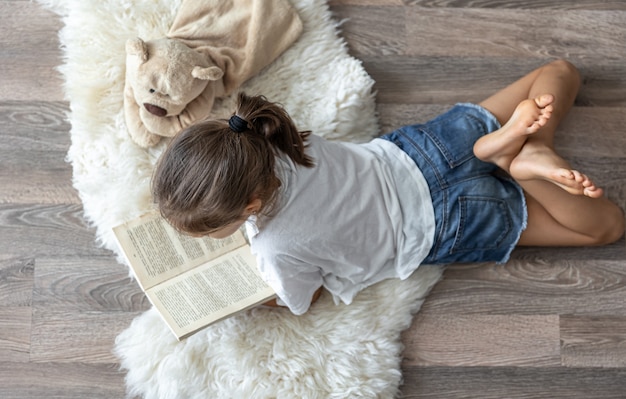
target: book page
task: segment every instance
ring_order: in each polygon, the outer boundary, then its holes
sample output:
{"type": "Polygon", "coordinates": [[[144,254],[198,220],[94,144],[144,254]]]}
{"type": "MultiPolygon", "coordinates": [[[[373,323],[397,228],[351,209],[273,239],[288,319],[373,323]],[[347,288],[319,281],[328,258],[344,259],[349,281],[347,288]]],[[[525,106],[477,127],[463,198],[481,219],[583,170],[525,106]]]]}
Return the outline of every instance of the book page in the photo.
{"type": "Polygon", "coordinates": [[[214,260],[187,273],[176,277],[154,287],[146,292],[151,302],[159,311],[170,328],[179,339],[183,338],[210,324],[232,315],[232,314],[252,307],[265,302],[275,297],[275,293],[262,279],[258,271],[254,255],[250,252],[250,248],[246,245],[218,259],[214,260]]]}
{"type": "Polygon", "coordinates": [[[114,233],[119,245],[142,288],[146,290],[161,282],[178,275],[203,263],[216,258],[247,243],[241,231],[237,232],[231,236],[221,240],[213,239],[206,237],[193,237],[182,234],[176,230],[156,212],[151,212],[141,217],[114,228],[114,233]]]}

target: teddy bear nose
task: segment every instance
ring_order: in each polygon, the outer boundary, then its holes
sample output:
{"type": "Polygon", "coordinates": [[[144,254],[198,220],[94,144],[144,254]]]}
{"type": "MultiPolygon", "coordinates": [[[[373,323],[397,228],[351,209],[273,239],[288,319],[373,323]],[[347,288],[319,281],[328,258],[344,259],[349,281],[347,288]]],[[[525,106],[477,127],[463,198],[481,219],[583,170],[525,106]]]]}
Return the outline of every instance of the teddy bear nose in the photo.
{"type": "Polygon", "coordinates": [[[143,104],[146,110],[152,114],[159,117],[163,117],[167,115],[167,110],[165,109],[152,104],[146,103],[143,104]]]}

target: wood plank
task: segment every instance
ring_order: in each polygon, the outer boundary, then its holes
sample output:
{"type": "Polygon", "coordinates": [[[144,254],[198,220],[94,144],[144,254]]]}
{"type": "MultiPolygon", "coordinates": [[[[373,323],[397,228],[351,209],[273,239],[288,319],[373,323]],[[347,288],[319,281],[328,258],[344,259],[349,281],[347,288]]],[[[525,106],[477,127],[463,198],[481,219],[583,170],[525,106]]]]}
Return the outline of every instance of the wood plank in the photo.
{"type": "Polygon", "coordinates": [[[67,119],[67,115],[70,111],[68,102],[36,101],[0,101],[0,119],[3,123],[0,135],[1,139],[0,144],[0,150],[5,151],[11,150],[18,151],[41,151],[46,150],[56,152],[67,152],[71,142],[69,133],[71,126],[67,119]]]}
{"type": "MultiPolygon", "coordinates": [[[[350,11],[350,20],[343,25],[343,33],[353,54],[364,60],[365,66],[379,86],[389,89],[390,93],[380,90],[379,100],[383,102],[395,102],[392,98],[409,96],[410,102],[443,102],[440,92],[450,86],[457,94],[451,102],[466,100],[478,101],[539,65],[555,58],[571,59],[587,76],[602,76],[602,80],[587,77],[586,83],[588,94],[581,98],[582,103],[602,105],[623,105],[626,85],[624,64],[619,57],[626,52],[625,32],[615,32],[615,26],[625,23],[626,13],[611,13],[611,16],[593,11],[569,11],[565,13],[546,14],[532,9],[524,12],[499,10],[438,8],[364,7],[336,8],[338,15],[343,17],[350,11]],[[364,36],[365,27],[375,25],[373,15],[379,15],[394,13],[393,20],[401,21],[406,18],[407,34],[406,54],[412,57],[400,57],[410,65],[403,67],[398,59],[379,56],[399,54],[406,44],[391,46],[381,43],[377,30],[369,36],[364,36]],[[464,90],[475,92],[474,86],[466,88],[467,82],[455,80],[462,77],[471,78],[476,84],[485,85],[481,96],[470,99],[464,90]],[[490,58],[487,66],[480,66],[474,58],[490,58]],[[502,81],[498,75],[506,71],[517,71],[502,81]],[[469,58],[469,65],[457,64],[469,58]],[[447,30],[444,35],[439,31],[443,26],[447,30]],[[451,29],[458,33],[449,34],[451,29]]],[[[387,36],[401,42],[401,33],[397,30],[387,36]]]]}
{"type": "Polygon", "coordinates": [[[30,359],[30,342],[31,320],[31,306],[0,306],[0,320],[3,320],[0,324],[0,357],[3,361],[0,363],[9,362],[28,362],[30,359]]]}
{"type": "Polygon", "coordinates": [[[356,6],[370,5],[379,6],[398,6],[403,5],[407,0],[328,0],[329,7],[333,10],[339,6],[347,6],[345,5],[356,6]]]}
{"type": "Polygon", "coordinates": [[[378,102],[376,107],[379,121],[381,134],[385,134],[403,126],[426,122],[449,109],[454,104],[402,104],[382,103],[378,102]]]}
{"type": "Polygon", "coordinates": [[[115,337],[126,328],[136,316],[149,308],[150,304],[137,283],[130,279],[127,267],[117,263],[113,256],[87,257],[74,257],[37,258],[36,269],[36,280],[33,296],[33,317],[31,361],[40,362],[59,362],[108,363],[116,361],[111,352],[115,337]]]}
{"type": "Polygon", "coordinates": [[[610,261],[594,260],[547,260],[538,259],[534,261],[513,259],[505,265],[497,265],[492,263],[448,266],[441,281],[433,289],[422,307],[421,312],[444,315],[479,315],[483,314],[498,315],[544,315],[565,314],[626,316],[626,270],[623,259],[610,261]]]}
{"type": "Polygon", "coordinates": [[[626,317],[608,316],[597,316],[565,315],[561,317],[560,325],[562,345],[562,362],[565,367],[581,367],[622,368],[626,367],[626,317]]]}
{"type": "Polygon", "coordinates": [[[0,76],[0,101],[7,100],[38,101],[44,99],[54,101],[63,101],[63,97],[61,74],[55,69],[62,61],[59,46],[58,36],[50,32],[57,32],[62,26],[60,19],[34,2],[28,1],[1,1],[0,7],[0,62],[2,69],[0,76]]]}
{"type": "MultiPolygon", "coordinates": [[[[452,8],[477,8],[510,9],[526,9],[531,10],[540,9],[544,11],[552,10],[559,12],[565,10],[626,10],[626,3],[620,0],[526,0],[522,1],[508,0],[404,0],[405,4],[409,5],[426,7],[441,8],[447,7],[452,8]]],[[[360,0],[332,0],[354,4],[360,0]]],[[[377,0],[369,0],[375,3],[377,0]]]]}
{"type": "MultiPolygon", "coordinates": [[[[435,103],[451,104],[464,101],[479,102],[534,69],[557,57],[525,58],[497,58],[486,55],[481,57],[425,56],[399,56],[391,55],[383,58],[379,56],[360,56],[367,71],[376,82],[374,88],[377,92],[377,101],[381,103],[428,104],[435,103]]],[[[604,59],[579,60],[575,63],[585,78],[580,96],[581,104],[599,106],[626,107],[626,67],[622,61],[603,63],[604,59]],[[602,79],[593,77],[602,75],[602,79]]]]}
{"type": "Polygon", "coordinates": [[[614,27],[626,23],[626,13],[615,12],[610,14],[583,10],[562,10],[558,13],[546,13],[542,10],[533,8],[511,10],[474,8],[414,7],[364,6],[336,6],[331,9],[338,19],[347,19],[342,25],[342,34],[355,56],[400,54],[404,55],[441,56],[452,54],[456,57],[478,57],[482,56],[526,58],[568,58],[575,62],[586,59],[591,55],[596,59],[617,61],[626,50],[625,32],[616,32],[614,27]],[[379,24],[380,20],[394,21],[389,24],[379,24]],[[440,34],[443,27],[445,34],[440,34]]]}
{"type": "MultiPolygon", "coordinates": [[[[587,263],[590,267],[596,264],[596,262],[603,262],[609,260],[625,261],[625,257],[626,245],[623,237],[622,239],[613,244],[599,247],[572,247],[558,248],[536,247],[519,247],[514,250],[512,254],[512,259],[516,259],[519,261],[529,261],[533,262],[537,261],[545,264],[549,264],[566,260],[576,260],[582,263],[587,263]]],[[[623,200],[616,202],[624,209],[626,204],[623,200]]],[[[623,187],[619,198],[625,198],[623,187]]]]}
{"type": "Polygon", "coordinates": [[[626,13],[621,12],[601,13],[594,11],[579,11],[561,10],[557,13],[547,13],[541,9],[527,9],[521,10],[450,8],[432,8],[408,7],[406,16],[407,26],[407,54],[415,56],[446,56],[452,54],[456,57],[537,58],[555,57],[571,59],[574,63],[582,59],[589,58],[603,62],[610,60],[620,60],[626,52],[626,32],[614,28],[626,24],[626,13]],[[441,29],[445,29],[445,35],[441,34],[441,29]]]}
{"type": "Polygon", "coordinates": [[[336,20],[342,21],[341,26],[342,37],[346,40],[351,54],[357,56],[369,54],[382,55],[398,55],[405,54],[407,49],[405,26],[406,7],[354,6],[349,7],[335,6],[331,9],[336,20]],[[394,21],[394,23],[380,23],[380,21],[394,21]]]}
{"type": "Polygon", "coordinates": [[[33,314],[30,355],[30,362],[52,362],[75,363],[113,363],[118,362],[112,351],[116,337],[129,326],[132,320],[142,312],[96,311],[83,311],[74,309],[62,308],[58,309],[42,307],[34,307],[33,314]]]}
{"type": "Polygon", "coordinates": [[[29,307],[32,303],[32,293],[34,282],[34,259],[30,257],[13,257],[5,255],[0,255],[0,306],[23,307],[29,307]]]}
{"type": "Polygon", "coordinates": [[[534,399],[538,398],[555,399],[589,398],[600,399],[623,399],[626,391],[626,369],[571,369],[555,367],[541,368],[507,367],[411,367],[404,369],[404,384],[401,388],[402,392],[401,399],[465,399],[469,398],[492,399],[534,399]]]}
{"type": "Polygon", "coordinates": [[[48,255],[109,255],[110,251],[97,247],[95,240],[95,231],[86,225],[83,217],[82,206],[73,204],[68,205],[6,204],[0,204],[0,238],[0,253],[4,254],[37,256],[48,255]]]}
{"type": "Polygon", "coordinates": [[[32,312],[32,293],[34,282],[34,259],[27,257],[13,257],[5,255],[0,255],[0,321],[0,357],[5,361],[28,362],[30,358],[30,339],[32,312]]]}
{"type": "Polygon", "coordinates": [[[405,345],[403,367],[414,366],[490,366],[497,367],[501,366],[540,367],[559,366],[561,362],[559,339],[559,317],[555,315],[538,316],[502,315],[469,315],[427,312],[421,311],[415,318],[411,328],[403,334],[402,340],[405,345]]]}
{"type": "Polygon", "coordinates": [[[33,306],[45,315],[47,310],[72,310],[90,312],[138,312],[147,310],[151,307],[149,301],[135,280],[130,278],[127,266],[118,263],[112,254],[108,256],[92,256],[88,257],[72,256],[38,258],[36,265],[36,278],[33,296],[33,306]]]}
{"type": "Polygon", "coordinates": [[[622,164],[621,159],[625,158],[626,154],[623,150],[626,146],[626,136],[623,128],[626,123],[626,107],[574,106],[560,125],[555,140],[555,144],[561,153],[567,156],[598,158],[615,158],[617,165],[622,164]]]}
{"type": "MultiPolygon", "coordinates": [[[[70,169],[66,167],[59,169],[29,169],[26,162],[21,162],[14,166],[8,166],[0,170],[0,185],[3,189],[0,195],[0,203],[15,203],[30,204],[34,203],[51,204],[80,204],[80,199],[78,194],[71,184],[72,180],[72,173],[70,169]]],[[[5,166],[9,162],[4,162],[0,161],[0,167],[5,166]]],[[[50,157],[49,153],[43,153],[43,158],[50,157]]],[[[0,157],[6,155],[0,150],[0,157]]],[[[28,155],[35,156],[36,154],[32,153],[28,155]]],[[[33,162],[37,162],[35,158],[33,162]]]]}
{"type": "Polygon", "coordinates": [[[68,133],[70,126],[66,119],[66,114],[69,110],[67,103],[6,101],[0,103],[0,118],[3,122],[3,128],[0,132],[0,184],[3,188],[0,197],[0,202],[33,203],[70,203],[79,204],[80,200],[76,191],[72,185],[72,167],[65,159],[70,143],[70,137],[68,133]]]}
{"type": "Polygon", "coordinates": [[[124,373],[119,370],[117,364],[83,364],[77,363],[71,364],[65,363],[29,364],[13,362],[0,362],[0,396],[4,399],[49,399],[53,398],[74,399],[108,399],[125,397],[124,378],[124,373]]]}

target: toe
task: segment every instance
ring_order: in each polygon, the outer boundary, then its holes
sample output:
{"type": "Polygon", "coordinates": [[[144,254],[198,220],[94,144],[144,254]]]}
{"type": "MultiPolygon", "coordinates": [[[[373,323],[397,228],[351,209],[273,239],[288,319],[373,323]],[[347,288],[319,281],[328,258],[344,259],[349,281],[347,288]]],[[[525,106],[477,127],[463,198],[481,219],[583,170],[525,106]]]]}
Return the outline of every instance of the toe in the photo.
{"type": "Polygon", "coordinates": [[[583,194],[589,197],[594,198],[600,198],[603,194],[603,190],[599,188],[597,188],[594,184],[593,188],[584,188],[583,190],[583,194]]]}
{"type": "Polygon", "coordinates": [[[587,178],[582,182],[582,186],[586,188],[593,189],[595,189],[595,185],[594,184],[591,180],[587,178]]]}
{"type": "Polygon", "coordinates": [[[574,179],[577,183],[581,183],[586,180],[586,176],[579,172],[575,170],[573,170],[571,171],[574,177],[574,179]]]}
{"type": "Polygon", "coordinates": [[[550,94],[546,94],[536,97],[535,102],[539,108],[544,108],[551,104],[554,100],[554,96],[550,94]]]}
{"type": "Polygon", "coordinates": [[[570,180],[575,180],[576,178],[576,174],[573,172],[576,172],[571,170],[565,169],[560,169],[559,171],[559,175],[564,178],[570,180]]]}

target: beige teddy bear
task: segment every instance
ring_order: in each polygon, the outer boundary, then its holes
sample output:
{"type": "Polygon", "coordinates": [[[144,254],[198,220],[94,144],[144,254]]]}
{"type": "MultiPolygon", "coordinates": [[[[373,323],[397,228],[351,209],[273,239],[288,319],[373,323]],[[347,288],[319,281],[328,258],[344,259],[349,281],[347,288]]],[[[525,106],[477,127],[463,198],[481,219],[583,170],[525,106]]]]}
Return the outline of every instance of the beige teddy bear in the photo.
{"type": "Polygon", "coordinates": [[[132,139],[141,147],[149,147],[158,143],[162,136],[170,137],[192,122],[205,116],[212,107],[214,98],[223,94],[223,85],[221,81],[224,72],[204,56],[175,39],[165,38],[149,41],[138,38],[128,40],[126,44],[127,65],[124,95],[124,107],[127,126],[132,139]]]}
{"type": "Polygon", "coordinates": [[[230,94],[272,62],[300,36],[303,26],[298,14],[287,0],[184,0],[179,9],[166,37],[154,40],[129,39],[126,44],[126,70],[124,94],[124,109],[127,128],[132,139],[142,147],[150,147],[158,143],[162,137],[172,137],[182,129],[197,121],[209,116],[216,98],[230,94]]]}

